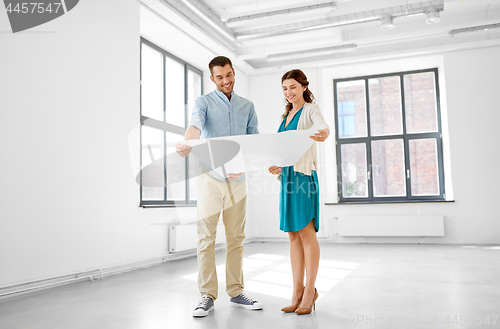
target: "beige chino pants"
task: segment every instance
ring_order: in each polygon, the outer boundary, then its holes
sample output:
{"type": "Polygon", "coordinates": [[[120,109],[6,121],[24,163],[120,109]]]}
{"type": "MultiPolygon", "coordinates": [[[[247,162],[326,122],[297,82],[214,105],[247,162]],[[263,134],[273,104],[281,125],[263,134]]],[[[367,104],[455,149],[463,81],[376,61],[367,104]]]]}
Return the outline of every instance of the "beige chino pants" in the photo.
{"type": "Polygon", "coordinates": [[[228,182],[218,180],[206,169],[200,167],[201,173],[197,179],[197,221],[198,243],[197,248],[198,270],[198,285],[201,295],[207,295],[216,300],[218,296],[218,282],[217,278],[215,253],[214,249],[218,223],[221,211],[225,228],[226,240],[226,292],[232,298],[242,293],[244,287],[242,266],[244,248],[242,244],[245,236],[247,184],[245,180],[228,182]]]}

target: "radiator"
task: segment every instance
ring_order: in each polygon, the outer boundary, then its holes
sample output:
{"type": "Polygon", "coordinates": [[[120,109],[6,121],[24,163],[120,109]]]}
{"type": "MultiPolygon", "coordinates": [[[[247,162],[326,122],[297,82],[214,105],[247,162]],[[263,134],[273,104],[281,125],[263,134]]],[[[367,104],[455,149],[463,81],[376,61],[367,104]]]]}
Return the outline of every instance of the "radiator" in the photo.
{"type": "MultiPolygon", "coordinates": [[[[196,222],[195,224],[183,225],[176,225],[170,226],[169,231],[169,250],[171,253],[195,249],[197,248],[197,243],[198,239],[196,222]]],[[[217,225],[216,245],[225,244],[225,229],[223,224],[219,223],[218,227],[217,225]]]]}
{"type": "Polygon", "coordinates": [[[407,236],[423,237],[444,236],[444,219],[442,215],[424,215],[420,216],[343,216],[339,217],[339,221],[338,232],[339,236],[366,236],[389,237],[409,237],[407,236]]]}

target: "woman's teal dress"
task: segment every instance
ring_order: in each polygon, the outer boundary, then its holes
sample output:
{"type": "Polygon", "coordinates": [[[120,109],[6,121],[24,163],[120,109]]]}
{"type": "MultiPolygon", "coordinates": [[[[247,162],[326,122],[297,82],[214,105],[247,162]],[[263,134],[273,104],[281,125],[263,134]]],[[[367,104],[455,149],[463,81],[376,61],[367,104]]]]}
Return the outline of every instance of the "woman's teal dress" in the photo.
{"type": "MultiPolygon", "coordinates": [[[[319,186],[316,171],[313,170],[311,176],[300,173],[293,170],[293,166],[281,167],[280,214],[280,230],[287,232],[292,232],[299,231],[309,224],[314,219],[315,232],[319,232],[319,186]]],[[[278,133],[284,131],[297,130],[298,121],[302,113],[302,107],[294,116],[285,128],[287,117],[284,118],[279,128],[278,133]]]]}

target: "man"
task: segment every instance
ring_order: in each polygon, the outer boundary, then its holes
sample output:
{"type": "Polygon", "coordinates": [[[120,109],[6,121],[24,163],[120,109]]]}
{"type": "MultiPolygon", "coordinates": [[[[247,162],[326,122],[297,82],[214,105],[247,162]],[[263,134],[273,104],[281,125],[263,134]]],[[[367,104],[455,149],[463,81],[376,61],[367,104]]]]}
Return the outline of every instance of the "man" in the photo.
{"type": "MultiPolygon", "coordinates": [[[[198,285],[202,297],[198,305],[193,312],[193,316],[200,317],[208,315],[212,309],[218,293],[215,253],[214,249],[217,225],[221,210],[223,214],[223,220],[226,236],[226,291],[230,297],[230,305],[251,309],[262,309],[262,305],[244,294],[243,272],[242,267],[244,249],[242,243],[245,236],[244,230],[246,219],[246,197],[247,189],[245,173],[228,173],[227,178],[222,177],[205,163],[200,160],[200,169],[201,173],[197,178],[197,221],[198,241],[197,252],[199,273],[198,278],[198,285]]],[[[258,134],[258,123],[253,103],[235,94],[233,90],[235,81],[235,72],[231,62],[227,57],[217,56],[209,63],[210,77],[217,89],[196,99],[190,123],[185,135],[186,140],[227,136],[250,134],[258,134]]],[[[176,149],[177,153],[183,157],[187,156],[191,151],[191,147],[177,144],[176,149]]]]}

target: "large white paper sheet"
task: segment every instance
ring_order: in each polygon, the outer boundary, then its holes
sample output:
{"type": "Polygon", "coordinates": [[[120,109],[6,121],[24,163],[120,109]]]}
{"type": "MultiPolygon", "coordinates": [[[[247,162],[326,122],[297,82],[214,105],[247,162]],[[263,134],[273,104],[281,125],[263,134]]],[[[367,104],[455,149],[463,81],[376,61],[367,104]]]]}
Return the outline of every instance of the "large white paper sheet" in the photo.
{"type": "Polygon", "coordinates": [[[247,172],[255,170],[267,169],[272,166],[284,167],[294,165],[315,142],[310,137],[319,130],[314,126],[307,130],[295,130],[272,134],[261,134],[232,136],[204,139],[191,140],[180,142],[180,144],[190,146],[193,148],[191,153],[199,158],[214,169],[220,174],[225,177],[230,173],[234,173],[247,172]]]}

